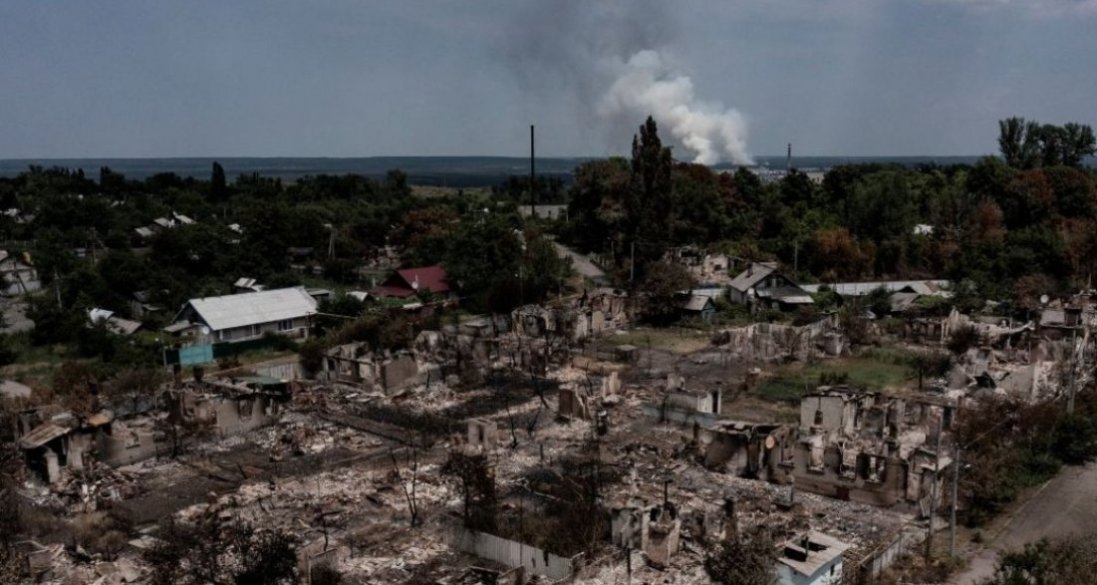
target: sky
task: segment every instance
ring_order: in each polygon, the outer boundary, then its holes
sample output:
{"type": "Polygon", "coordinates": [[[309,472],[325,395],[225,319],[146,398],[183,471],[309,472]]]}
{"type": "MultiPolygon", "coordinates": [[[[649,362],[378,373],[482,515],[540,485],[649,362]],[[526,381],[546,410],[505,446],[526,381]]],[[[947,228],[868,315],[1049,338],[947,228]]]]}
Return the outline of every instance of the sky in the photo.
{"type": "Polygon", "coordinates": [[[242,156],[527,155],[529,124],[536,124],[539,156],[603,156],[627,153],[633,132],[652,113],[678,158],[709,162],[783,153],[791,141],[796,154],[828,156],[978,155],[996,151],[997,119],[1015,115],[1052,123],[1097,121],[1097,0],[182,0],[88,2],[73,0],[0,0],[0,158],[242,156]]]}

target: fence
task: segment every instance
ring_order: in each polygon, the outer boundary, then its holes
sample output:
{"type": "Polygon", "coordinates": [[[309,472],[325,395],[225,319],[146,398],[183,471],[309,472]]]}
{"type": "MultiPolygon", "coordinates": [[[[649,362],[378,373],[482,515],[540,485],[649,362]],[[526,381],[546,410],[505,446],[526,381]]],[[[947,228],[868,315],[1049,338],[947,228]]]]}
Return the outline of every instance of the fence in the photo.
{"type": "Polygon", "coordinates": [[[451,538],[451,545],[464,552],[514,568],[523,567],[527,573],[542,575],[554,581],[562,581],[572,576],[576,559],[557,556],[532,546],[493,535],[468,529],[461,526],[454,526],[451,538]]]}
{"type": "Polygon", "coordinates": [[[880,575],[906,552],[926,541],[926,528],[908,524],[900,529],[895,538],[882,544],[855,563],[849,562],[843,572],[845,585],[869,585],[876,582],[880,575]]]}
{"type": "Polygon", "coordinates": [[[233,356],[248,351],[256,349],[276,348],[280,343],[285,343],[283,339],[263,337],[261,338],[237,342],[223,342],[211,344],[191,346],[179,348],[164,348],[163,353],[164,365],[170,365],[179,364],[184,366],[191,365],[200,365],[204,363],[210,363],[219,359],[233,356]]]}

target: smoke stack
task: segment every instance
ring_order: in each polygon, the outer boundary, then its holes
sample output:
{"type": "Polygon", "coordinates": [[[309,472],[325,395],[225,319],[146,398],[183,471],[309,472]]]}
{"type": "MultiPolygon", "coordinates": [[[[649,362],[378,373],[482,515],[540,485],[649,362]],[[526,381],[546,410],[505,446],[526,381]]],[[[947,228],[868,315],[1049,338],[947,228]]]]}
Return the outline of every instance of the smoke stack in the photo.
{"type": "Polygon", "coordinates": [[[535,126],[531,124],[530,129],[530,192],[531,218],[536,216],[536,201],[535,162],[535,126]]]}
{"type": "Polygon", "coordinates": [[[791,174],[791,153],[792,155],[791,143],[788,143],[787,149],[786,170],[787,174],[791,174]]]}

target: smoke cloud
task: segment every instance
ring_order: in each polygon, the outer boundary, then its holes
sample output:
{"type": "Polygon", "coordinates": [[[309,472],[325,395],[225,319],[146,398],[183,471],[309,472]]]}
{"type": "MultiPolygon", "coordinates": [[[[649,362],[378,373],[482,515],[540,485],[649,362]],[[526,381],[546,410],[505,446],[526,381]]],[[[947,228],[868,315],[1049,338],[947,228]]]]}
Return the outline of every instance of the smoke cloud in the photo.
{"type": "Polygon", "coordinates": [[[695,155],[694,162],[709,165],[725,161],[741,164],[753,163],[746,149],[746,123],[739,111],[697,101],[694,95],[693,83],[689,77],[677,73],[667,66],[660,54],[653,50],[641,50],[621,65],[619,73],[606,92],[599,107],[601,114],[610,116],[629,113],[641,116],[649,114],[664,128],[668,127],[672,136],[695,155]]]}
{"type": "Polygon", "coordinates": [[[518,18],[502,49],[524,90],[537,99],[571,100],[582,128],[600,128],[619,144],[622,133],[633,133],[649,114],[658,122],[665,141],[682,146],[695,162],[709,165],[721,162],[752,164],[747,148],[747,124],[742,114],[717,102],[705,102],[696,98],[693,81],[676,67],[670,52],[676,28],[664,2],[625,0],[592,3],[579,0],[563,0],[551,2],[536,1],[518,18]]]}

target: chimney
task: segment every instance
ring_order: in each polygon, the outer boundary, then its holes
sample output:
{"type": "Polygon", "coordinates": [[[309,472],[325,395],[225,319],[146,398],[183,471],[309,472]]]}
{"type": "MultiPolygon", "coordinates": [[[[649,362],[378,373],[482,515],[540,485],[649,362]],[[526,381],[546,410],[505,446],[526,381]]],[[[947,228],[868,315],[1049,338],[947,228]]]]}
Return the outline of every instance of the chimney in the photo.
{"type": "Polygon", "coordinates": [[[725,529],[725,540],[732,542],[739,542],[739,534],[737,512],[737,499],[733,496],[725,496],[725,503],[726,520],[725,529]]]}
{"type": "Polygon", "coordinates": [[[787,151],[786,170],[787,173],[790,174],[792,169],[791,164],[791,143],[788,143],[787,151]]]}

